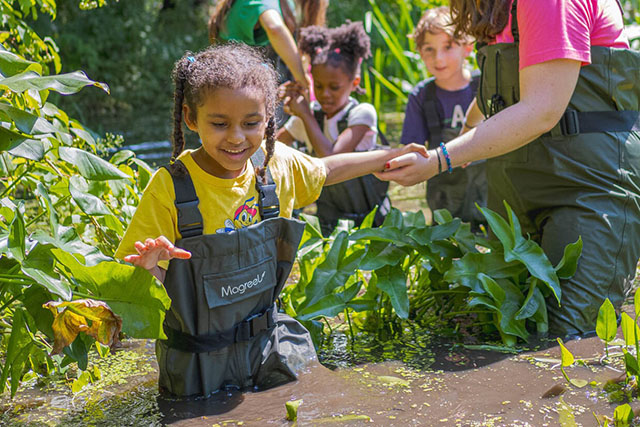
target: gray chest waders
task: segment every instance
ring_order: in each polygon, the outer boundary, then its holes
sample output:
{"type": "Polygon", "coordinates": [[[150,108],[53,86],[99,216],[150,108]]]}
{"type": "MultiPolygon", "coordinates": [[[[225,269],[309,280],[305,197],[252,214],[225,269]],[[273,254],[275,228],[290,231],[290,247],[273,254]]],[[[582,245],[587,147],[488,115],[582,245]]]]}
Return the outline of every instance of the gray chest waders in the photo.
{"type": "MultiPolygon", "coordinates": [[[[594,330],[599,306],[608,297],[618,310],[630,289],[640,252],[640,75],[640,53],[629,50],[593,46],[591,50],[592,63],[581,68],[578,82],[567,109],[559,123],[548,133],[517,150],[488,161],[489,207],[504,215],[503,199],[507,201],[515,211],[526,233],[537,239],[554,265],[561,259],[564,246],[582,237],[583,250],[575,277],[561,283],[562,290],[561,307],[548,298],[550,332],[559,335],[588,334],[594,330]]],[[[518,52],[516,1],[511,14],[515,43],[485,46],[480,49],[478,59],[482,72],[482,80],[477,99],[482,112],[488,117],[519,101],[518,52]]]]}
{"type": "MultiPolygon", "coordinates": [[[[275,302],[289,274],[305,225],[296,220],[279,217],[279,203],[272,178],[268,172],[269,183],[263,185],[257,184],[260,197],[259,205],[262,222],[224,234],[203,235],[203,219],[197,207],[198,201],[190,176],[173,176],[179,227],[182,238],[174,244],[191,252],[191,259],[185,260],[174,259],[170,262],[164,285],[172,301],[170,310],[166,314],[164,326],[168,339],[156,341],[156,353],[159,366],[159,386],[172,394],[182,396],[207,396],[224,387],[248,388],[253,387],[266,388],[296,379],[296,372],[317,358],[308,332],[297,321],[277,311],[275,302]]],[[[264,154],[260,148],[252,159],[253,164],[262,165],[264,154]]]]}
{"type": "MultiPolygon", "coordinates": [[[[389,182],[378,180],[374,175],[370,174],[333,185],[324,187],[316,202],[317,208],[317,215],[324,235],[328,236],[336,226],[339,219],[353,220],[356,226],[360,225],[368,213],[378,206],[378,210],[374,222],[375,227],[381,225],[390,209],[390,202],[387,196],[389,182]]],[[[338,134],[342,133],[348,126],[348,114],[356,104],[352,104],[338,123],[338,134]]],[[[321,110],[314,110],[314,116],[321,129],[324,129],[325,113],[321,110]]]]}
{"type": "MultiPolygon", "coordinates": [[[[480,224],[486,224],[486,220],[474,204],[486,207],[487,203],[487,181],[484,161],[471,163],[467,168],[456,168],[450,173],[444,172],[428,180],[426,198],[431,211],[438,209],[446,209],[455,217],[459,217],[465,222],[471,223],[472,229],[477,230],[480,224]]],[[[459,130],[444,125],[444,111],[436,95],[436,83],[432,80],[425,86],[426,94],[425,101],[423,105],[424,115],[429,131],[429,149],[436,149],[441,142],[447,142],[457,137],[459,130]]],[[[475,94],[479,82],[479,76],[474,76],[470,84],[475,94]]]]}

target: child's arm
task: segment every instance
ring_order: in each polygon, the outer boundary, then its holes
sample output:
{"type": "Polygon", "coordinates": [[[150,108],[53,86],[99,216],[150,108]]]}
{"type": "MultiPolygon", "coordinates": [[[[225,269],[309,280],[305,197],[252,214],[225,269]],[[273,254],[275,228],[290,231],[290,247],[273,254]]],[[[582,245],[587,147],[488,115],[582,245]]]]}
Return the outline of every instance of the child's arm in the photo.
{"type": "Polygon", "coordinates": [[[190,259],[191,253],[185,250],[175,247],[165,236],[161,236],[155,239],[148,238],[144,243],[139,241],[135,242],[135,247],[139,255],[129,255],[124,257],[124,261],[128,262],[136,266],[141,267],[146,269],[159,280],[163,282],[166,275],[166,270],[158,266],[158,262],[164,260],[170,260],[174,258],[183,259],[190,259]]]}
{"type": "Polygon", "coordinates": [[[384,150],[379,150],[364,152],[346,153],[342,153],[326,157],[322,159],[326,170],[326,176],[325,185],[331,185],[371,173],[378,172],[388,169],[388,162],[392,159],[398,156],[409,153],[417,153],[425,157],[429,157],[425,146],[412,143],[399,148],[384,150]]]}
{"type": "Polygon", "coordinates": [[[478,106],[476,98],[474,98],[469,106],[465,115],[464,123],[460,133],[461,135],[467,132],[475,127],[482,122],[485,118],[478,106]]]}
{"type": "Polygon", "coordinates": [[[285,94],[281,98],[291,113],[301,119],[304,125],[305,130],[316,155],[319,157],[324,157],[340,153],[346,153],[353,152],[366,134],[371,130],[369,126],[363,125],[357,125],[351,126],[343,131],[338,137],[334,145],[324,134],[311,110],[308,102],[301,91],[293,85],[289,85],[285,94]]]}
{"type": "Polygon", "coordinates": [[[281,15],[273,9],[269,9],[262,13],[259,18],[260,24],[265,31],[271,45],[275,51],[288,67],[297,82],[307,88],[311,85],[308,77],[304,71],[298,50],[293,37],[283,20],[281,15]]]}
{"type": "Polygon", "coordinates": [[[294,139],[290,133],[283,127],[278,130],[278,131],[276,135],[276,140],[281,142],[289,146],[292,146],[294,139]]]}

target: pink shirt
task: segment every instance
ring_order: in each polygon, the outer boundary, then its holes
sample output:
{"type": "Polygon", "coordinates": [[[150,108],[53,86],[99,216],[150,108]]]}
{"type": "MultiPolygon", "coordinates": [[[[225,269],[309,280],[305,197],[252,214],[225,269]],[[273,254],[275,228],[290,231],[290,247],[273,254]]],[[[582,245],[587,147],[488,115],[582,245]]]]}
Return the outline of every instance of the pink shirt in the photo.
{"type": "MultiPolygon", "coordinates": [[[[555,59],[572,59],[581,61],[584,66],[591,63],[590,46],[600,46],[620,48],[630,48],[627,38],[623,33],[624,25],[620,9],[616,0],[518,0],[517,8],[518,26],[520,42],[519,49],[519,69],[532,65],[555,59]]],[[[509,21],[506,27],[496,38],[495,43],[513,43],[511,31],[511,14],[509,14],[509,21]]]]}

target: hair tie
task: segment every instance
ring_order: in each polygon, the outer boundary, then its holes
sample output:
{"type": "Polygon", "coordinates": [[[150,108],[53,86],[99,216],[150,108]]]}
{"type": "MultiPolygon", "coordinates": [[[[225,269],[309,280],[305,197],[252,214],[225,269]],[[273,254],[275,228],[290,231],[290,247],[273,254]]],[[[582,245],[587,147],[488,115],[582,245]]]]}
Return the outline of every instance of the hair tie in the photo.
{"type": "Polygon", "coordinates": [[[334,51],[336,54],[340,54],[340,48],[335,48],[334,51]]]}
{"type": "Polygon", "coordinates": [[[316,51],[315,49],[316,54],[320,54],[322,52],[322,48],[318,47],[317,46],[316,51]]]}
{"type": "Polygon", "coordinates": [[[195,62],[195,57],[191,56],[187,56],[187,60],[191,63],[195,62]]]}

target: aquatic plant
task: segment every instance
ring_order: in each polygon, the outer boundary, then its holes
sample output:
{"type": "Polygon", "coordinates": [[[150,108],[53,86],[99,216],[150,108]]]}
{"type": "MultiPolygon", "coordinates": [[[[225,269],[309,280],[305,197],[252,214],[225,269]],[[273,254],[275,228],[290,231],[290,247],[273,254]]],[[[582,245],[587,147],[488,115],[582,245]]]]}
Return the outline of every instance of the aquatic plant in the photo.
{"type": "Polygon", "coordinates": [[[0,2],[0,13],[3,17],[0,52],[0,229],[0,344],[1,361],[0,394],[9,385],[13,396],[24,374],[48,375],[62,370],[72,362],[77,362],[80,370],[87,370],[87,354],[96,339],[108,344],[116,343],[120,328],[131,337],[162,338],[162,322],[170,301],[163,287],[145,271],[113,261],[112,255],[138,202],[140,193],[150,178],[152,170],[129,151],[121,151],[108,161],[99,156],[106,143],[47,99],[52,91],[69,96],[90,85],[109,93],[107,84],[92,80],[81,71],[62,74],[56,44],[50,39],[41,39],[24,20],[31,14],[35,20],[38,12],[55,19],[56,5],[53,0],[36,0],[29,2],[0,2]],[[61,350],[65,356],[54,355],[61,350]]]}
{"type": "Polygon", "coordinates": [[[444,209],[434,213],[435,225],[427,226],[422,212],[401,212],[393,208],[380,228],[372,228],[373,211],[358,229],[347,221],[341,222],[329,238],[323,238],[315,221],[309,218],[298,256],[300,277],[296,285],[285,289],[282,296],[286,312],[301,321],[311,330],[317,345],[322,339],[324,331],[333,332],[329,319],[344,312],[344,320],[353,336],[355,326],[387,337],[402,330],[408,322],[425,327],[453,328],[451,319],[474,315],[487,331],[497,331],[505,344],[514,346],[518,337],[526,341],[531,330],[544,334],[548,329],[546,298],[561,302],[560,280],[574,275],[582,246],[581,239],[567,246],[563,257],[554,268],[538,244],[523,236],[518,220],[509,206],[505,204],[508,221],[489,209],[480,208],[497,240],[491,240],[471,234],[469,224],[464,224],[444,209]]]}

